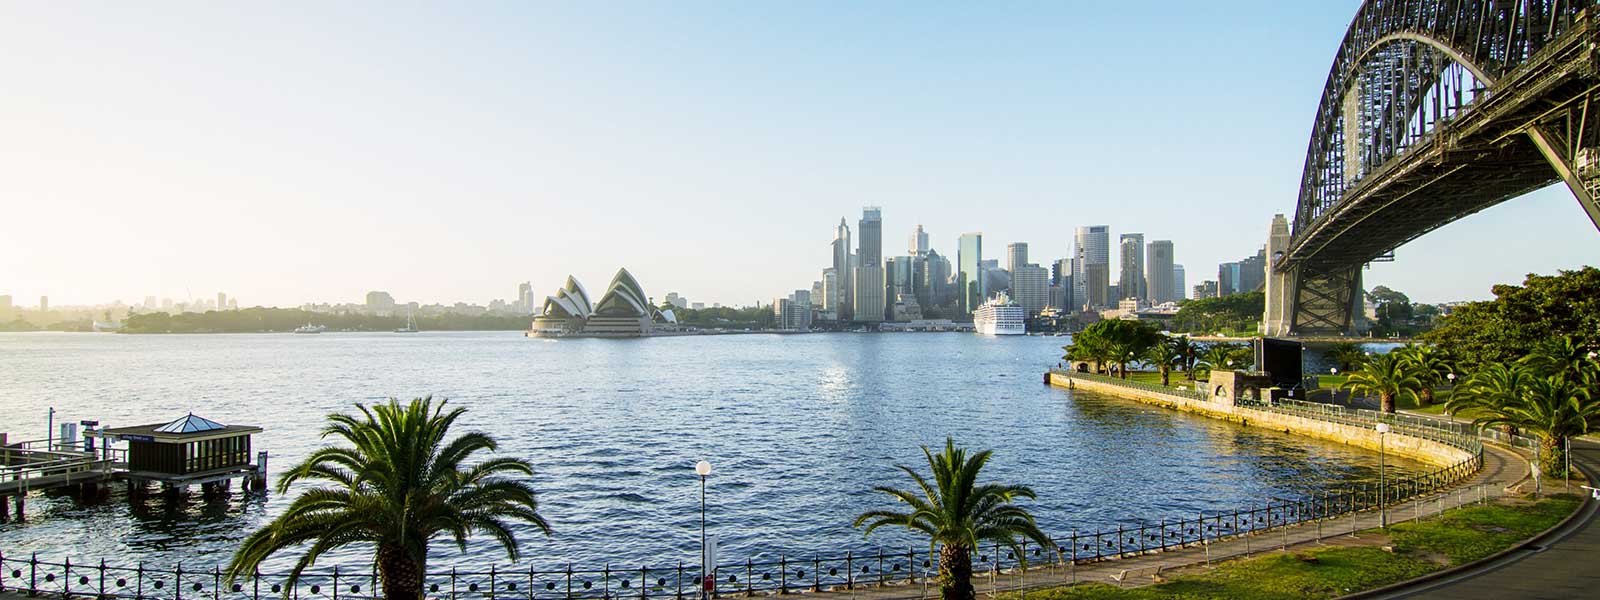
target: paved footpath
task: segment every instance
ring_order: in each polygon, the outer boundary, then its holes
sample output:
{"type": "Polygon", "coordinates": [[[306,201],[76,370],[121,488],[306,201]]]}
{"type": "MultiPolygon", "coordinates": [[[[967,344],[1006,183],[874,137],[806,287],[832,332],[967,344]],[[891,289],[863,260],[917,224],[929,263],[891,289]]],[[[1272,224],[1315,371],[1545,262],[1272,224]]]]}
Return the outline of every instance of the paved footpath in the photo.
{"type": "MultiPolygon", "coordinates": [[[[1583,514],[1545,546],[1517,551],[1484,568],[1375,598],[1404,598],[1461,600],[1566,599],[1600,598],[1600,525],[1595,517],[1600,503],[1590,502],[1583,514]]],[[[1579,440],[1573,444],[1574,462],[1588,467],[1591,475],[1600,467],[1600,445],[1579,440]]]]}
{"type": "MultiPolygon", "coordinates": [[[[1184,569],[1201,568],[1211,562],[1266,553],[1336,546],[1370,546],[1383,543],[1386,538],[1370,536],[1353,537],[1351,532],[1379,528],[1379,514],[1374,510],[1355,515],[1275,529],[1269,532],[1182,549],[1074,566],[1031,566],[1026,572],[974,573],[974,584],[980,597],[1018,590],[1030,590],[1093,582],[1132,587],[1153,584],[1184,569]]],[[[1483,469],[1470,481],[1442,493],[1429,495],[1420,500],[1398,504],[1389,510],[1389,521],[1393,523],[1430,515],[1484,498],[1501,497],[1506,487],[1522,479],[1527,470],[1526,459],[1507,450],[1486,445],[1483,469]]],[[[827,596],[880,600],[911,598],[937,598],[939,591],[920,579],[916,584],[891,584],[881,587],[858,586],[853,592],[836,589],[827,596]]],[[[1518,597],[1501,595],[1495,600],[1505,600],[1518,597]]]]}

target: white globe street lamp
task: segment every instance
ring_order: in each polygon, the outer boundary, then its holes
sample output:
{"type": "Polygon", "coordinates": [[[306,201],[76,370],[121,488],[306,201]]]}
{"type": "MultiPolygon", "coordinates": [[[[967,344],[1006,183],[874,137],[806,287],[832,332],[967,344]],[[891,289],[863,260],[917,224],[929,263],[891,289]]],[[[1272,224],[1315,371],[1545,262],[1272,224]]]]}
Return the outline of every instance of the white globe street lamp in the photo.
{"type": "Polygon", "coordinates": [[[695,465],[694,469],[701,479],[702,485],[702,546],[701,550],[702,564],[702,596],[705,595],[706,584],[712,576],[710,573],[709,558],[707,554],[706,513],[706,480],[712,469],[709,461],[701,460],[695,465]]]}

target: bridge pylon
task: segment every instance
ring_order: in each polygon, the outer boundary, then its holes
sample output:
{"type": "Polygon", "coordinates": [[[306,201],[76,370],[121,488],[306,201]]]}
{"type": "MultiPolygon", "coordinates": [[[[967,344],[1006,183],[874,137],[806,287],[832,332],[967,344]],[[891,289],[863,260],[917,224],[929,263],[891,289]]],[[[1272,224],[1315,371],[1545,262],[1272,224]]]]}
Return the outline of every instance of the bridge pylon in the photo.
{"type": "Polygon", "coordinates": [[[1291,244],[1291,232],[1285,215],[1279,214],[1272,219],[1267,246],[1269,263],[1265,286],[1265,312],[1261,328],[1262,335],[1274,337],[1317,336],[1358,336],[1365,331],[1364,306],[1361,266],[1313,269],[1303,264],[1281,267],[1281,260],[1291,244]]]}

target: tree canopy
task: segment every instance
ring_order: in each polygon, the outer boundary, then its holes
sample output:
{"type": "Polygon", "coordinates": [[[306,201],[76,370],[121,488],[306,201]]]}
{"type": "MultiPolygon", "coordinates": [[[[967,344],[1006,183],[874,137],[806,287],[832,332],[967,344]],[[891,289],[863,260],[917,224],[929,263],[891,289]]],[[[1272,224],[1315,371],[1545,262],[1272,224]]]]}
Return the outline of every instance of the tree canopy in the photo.
{"type": "Polygon", "coordinates": [[[1585,267],[1577,270],[1559,272],[1555,275],[1529,274],[1522,285],[1494,285],[1495,300],[1474,302],[1459,306],[1449,315],[1441,317],[1438,327],[1423,336],[1425,341],[1437,344],[1465,365],[1510,362],[1531,354],[1542,341],[1572,336],[1579,345],[1592,351],[1600,348],[1600,269],[1585,267]]]}
{"type": "Polygon", "coordinates": [[[1239,331],[1254,330],[1264,314],[1265,308],[1265,295],[1260,290],[1214,298],[1197,299],[1183,303],[1169,325],[1173,332],[1187,332],[1210,333],[1220,331],[1239,331]]]}

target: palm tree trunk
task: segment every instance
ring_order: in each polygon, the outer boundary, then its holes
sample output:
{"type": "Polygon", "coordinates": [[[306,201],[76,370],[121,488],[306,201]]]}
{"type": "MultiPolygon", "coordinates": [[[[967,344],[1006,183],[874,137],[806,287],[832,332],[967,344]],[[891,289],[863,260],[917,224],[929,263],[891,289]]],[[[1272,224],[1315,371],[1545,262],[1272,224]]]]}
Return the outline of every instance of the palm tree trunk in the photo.
{"type": "Polygon", "coordinates": [[[401,546],[394,544],[380,544],[377,551],[377,561],[385,600],[421,600],[423,584],[423,575],[421,567],[409,557],[401,546]]]}
{"type": "Polygon", "coordinates": [[[1380,393],[1380,408],[1383,413],[1396,413],[1395,394],[1387,392],[1380,393]]]}
{"type": "Polygon", "coordinates": [[[946,543],[941,549],[939,563],[941,600],[975,600],[975,593],[972,580],[971,550],[965,547],[946,543]]]}
{"type": "Polygon", "coordinates": [[[1418,404],[1423,407],[1432,405],[1434,401],[1434,391],[1432,387],[1424,385],[1419,393],[1419,400],[1418,404]]]}
{"type": "Polygon", "coordinates": [[[1161,381],[1163,386],[1170,386],[1170,369],[1166,366],[1162,366],[1160,369],[1161,381]]]}
{"type": "Polygon", "coordinates": [[[1559,436],[1547,435],[1540,435],[1539,440],[1539,446],[1537,458],[1538,466],[1545,475],[1552,477],[1564,477],[1564,454],[1563,441],[1559,436]]]}
{"type": "Polygon", "coordinates": [[[1124,361],[1118,361],[1119,372],[1120,378],[1125,380],[1128,378],[1127,369],[1127,363],[1124,361]]]}

